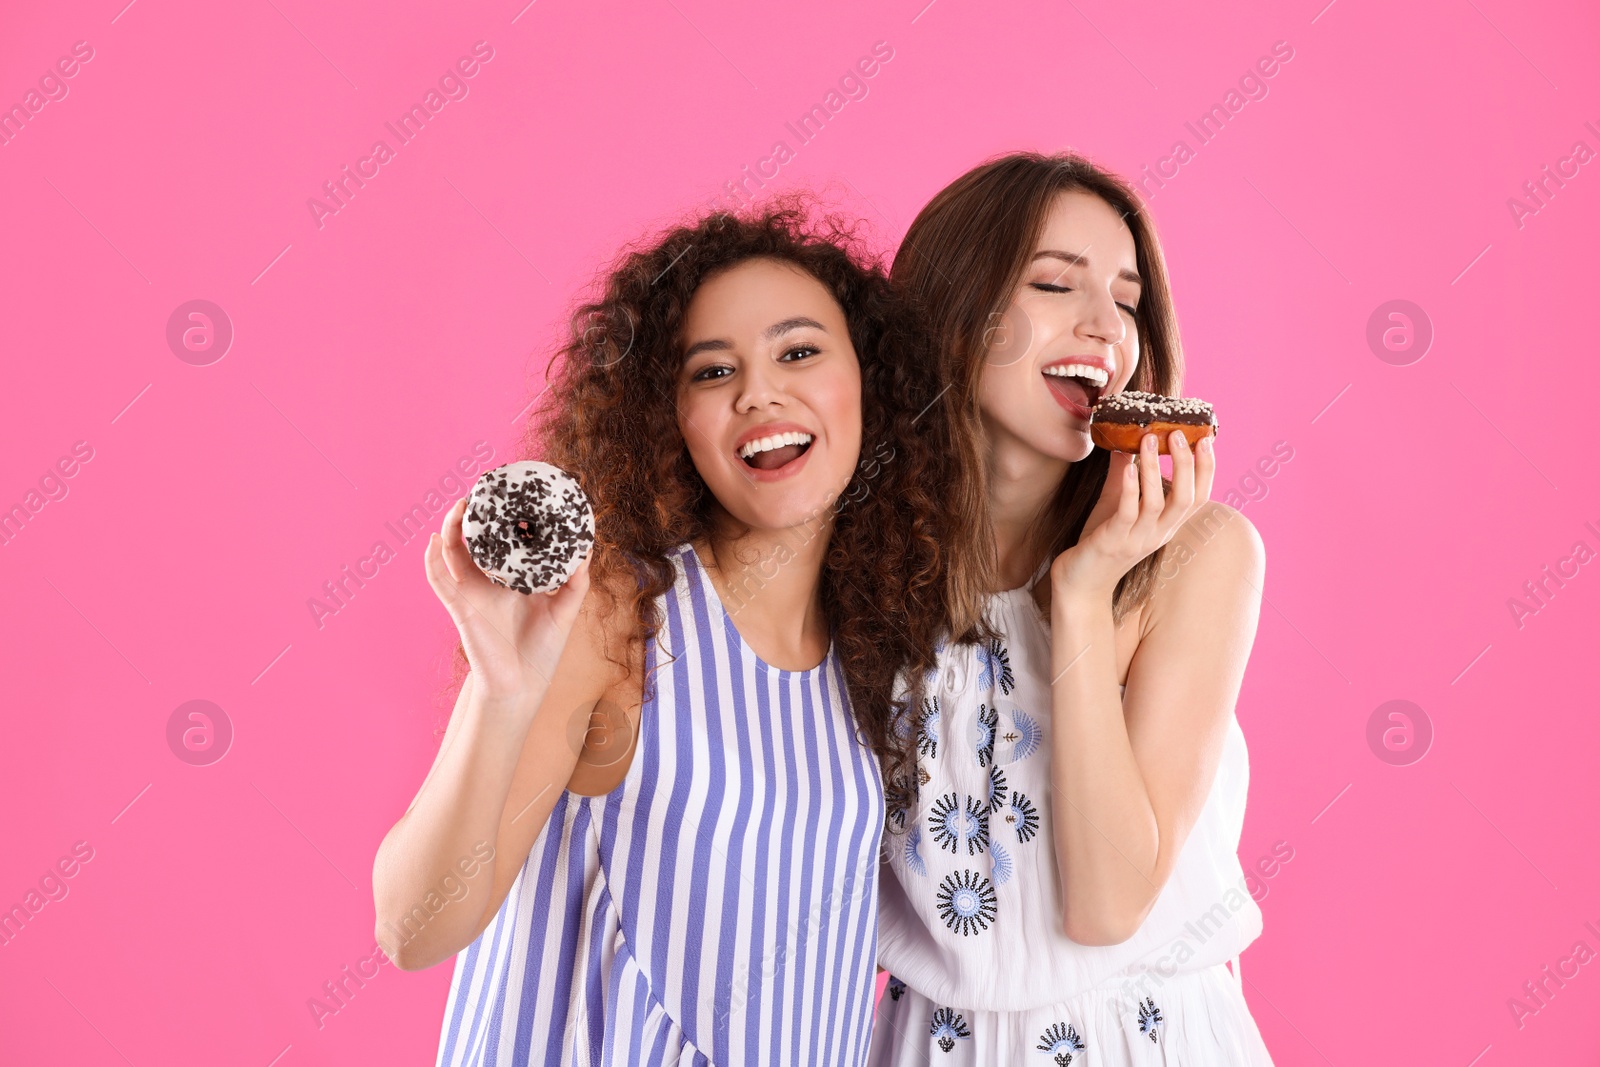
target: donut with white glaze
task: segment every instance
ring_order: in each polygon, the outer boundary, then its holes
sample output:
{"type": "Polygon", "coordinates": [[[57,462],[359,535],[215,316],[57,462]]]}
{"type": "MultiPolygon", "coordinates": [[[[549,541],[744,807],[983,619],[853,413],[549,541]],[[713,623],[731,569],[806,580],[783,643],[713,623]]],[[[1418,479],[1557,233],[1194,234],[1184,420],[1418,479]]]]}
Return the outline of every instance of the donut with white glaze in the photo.
{"type": "Polygon", "coordinates": [[[565,584],[591,549],[594,541],[594,521],[590,501],[577,481],[561,469],[541,461],[523,460],[487,470],[475,481],[462,522],[462,531],[474,562],[492,581],[525,594],[549,592],[565,584]]]}

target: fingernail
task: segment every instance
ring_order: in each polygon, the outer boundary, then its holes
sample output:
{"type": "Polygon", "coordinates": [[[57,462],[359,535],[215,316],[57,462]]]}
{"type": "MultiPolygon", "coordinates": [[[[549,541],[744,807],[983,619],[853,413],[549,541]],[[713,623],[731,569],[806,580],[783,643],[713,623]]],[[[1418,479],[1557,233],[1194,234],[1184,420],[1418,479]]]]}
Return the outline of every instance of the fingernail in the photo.
{"type": "Polygon", "coordinates": [[[1187,451],[1189,447],[1186,436],[1180,431],[1173,431],[1171,448],[1173,449],[1187,451]]]}
{"type": "Polygon", "coordinates": [[[1212,452],[1213,448],[1212,439],[1210,435],[1202,438],[1198,446],[1200,450],[1208,454],[1212,452]]]}

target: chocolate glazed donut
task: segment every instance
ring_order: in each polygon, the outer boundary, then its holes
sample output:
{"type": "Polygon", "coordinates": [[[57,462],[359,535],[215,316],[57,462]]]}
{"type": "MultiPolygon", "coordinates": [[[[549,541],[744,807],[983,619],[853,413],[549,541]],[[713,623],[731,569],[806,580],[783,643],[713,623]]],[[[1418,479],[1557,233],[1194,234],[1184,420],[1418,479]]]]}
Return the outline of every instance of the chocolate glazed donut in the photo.
{"type": "Polygon", "coordinates": [[[1172,397],[1138,391],[1126,391],[1102,397],[1091,412],[1090,433],[1093,444],[1111,451],[1137,453],[1144,433],[1157,434],[1159,454],[1170,454],[1169,435],[1174,429],[1182,433],[1192,449],[1203,438],[1216,435],[1218,427],[1212,405],[1199,399],[1172,397]]]}
{"type": "Polygon", "coordinates": [[[548,592],[560,587],[573,574],[594,543],[594,523],[590,501],[577,481],[558,467],[526,459],[482,472],[474,485],[461,526],[474,562],[492,581],[525,594],[548,592]]]}

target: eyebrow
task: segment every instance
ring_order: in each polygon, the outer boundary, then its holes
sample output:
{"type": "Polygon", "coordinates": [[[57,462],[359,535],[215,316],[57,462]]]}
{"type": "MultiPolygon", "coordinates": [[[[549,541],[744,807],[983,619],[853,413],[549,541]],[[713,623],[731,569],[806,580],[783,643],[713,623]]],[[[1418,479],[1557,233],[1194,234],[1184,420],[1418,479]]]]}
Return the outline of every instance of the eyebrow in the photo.
{"type": "MultiPolygon", "coordinates": [[[[762,340],[770,341],[792,330],[803,328],[813,328],[826,333],[826,328],[816,320],[803,316],[796,316],[782,320],[767,327],[761,334],[762,340]]],[[[682,357],[685,361],[701,351],[723,351],[732,349],[732,343],[724,339],[698,341],[687,349],[682,357]]]]}
{"type": "MultiPolygon", "coordinates": [[[[1050,258],[1058,259],[1072,266],[1088,266],[1088,260],[1086,256],[1080,254],[1048,249],[1037,252],[1033,259],[1050,258]]],[[[1142,287],[1143,283],[1137,272],[1127,269],[1119,270],[1117,278],[1142,287]]]]}

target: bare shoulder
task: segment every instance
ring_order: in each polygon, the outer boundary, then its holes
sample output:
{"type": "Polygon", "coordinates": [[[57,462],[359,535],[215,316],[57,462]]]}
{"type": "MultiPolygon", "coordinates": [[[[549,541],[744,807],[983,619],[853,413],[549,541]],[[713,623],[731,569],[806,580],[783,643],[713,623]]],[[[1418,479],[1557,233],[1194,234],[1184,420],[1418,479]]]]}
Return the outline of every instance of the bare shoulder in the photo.
{"type": "Polygon", "coordinates": [[[1219,598],[1258,597],[1265,575],[1266,548],[1258,530],[1239,510],[1220,502],[1208,501],[1193,514],[1163,551],[1148,615],[1154,618],[1183,604],[1199,605],[1219,598]]]}
{"type": "Polygon", "coordinates": [[[1192,515],[1173,540],[1173,545],[1182,547],[1176,554],[1186,555],[1199,565],[1195,570],[1213,577],[1228,578],[1249,577],[1263,570],[1265,562],[1265,546],[1258,530],[1239,510],[1220,502],[1208,501],[1192,515]]]}
{"type": "Polygon", "coordinates": [[[574,725],[580,752],[567,787],[580,795],[604,795],[619,785],[631,761],[642,699],[643,645],[633,638],[638,630],[630,591],[619,581],[603,587],[601,582],[592,582],[574,628],[573,639],[582,645],[572,667],[590,679],[583,702],[582,721],[574,725]]]}
{"type": "Polygon", "coordinates": [[[623,581],[614,576],[609,583],[592,579],[575,621],[569,644],[577,654],[572,665],[599,681],[606,689],[626,673],[627,650],[637,627],[630,592],[623,588],[623,581]]]}

